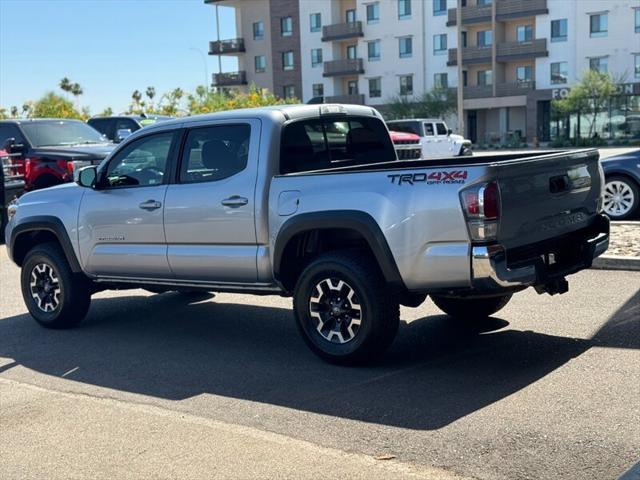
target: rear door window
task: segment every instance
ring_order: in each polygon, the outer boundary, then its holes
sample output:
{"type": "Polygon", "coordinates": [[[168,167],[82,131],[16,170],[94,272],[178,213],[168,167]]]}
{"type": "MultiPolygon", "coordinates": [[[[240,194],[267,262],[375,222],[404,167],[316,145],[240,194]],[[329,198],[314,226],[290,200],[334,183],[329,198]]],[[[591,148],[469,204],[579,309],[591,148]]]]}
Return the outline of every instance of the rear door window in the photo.
{"type": "Polygon", "coordinates": [[[338,118],[324,118],[293,122],[285,127],[282,139],[281,158],[281,173],[290,173],[328,169],[335,167],[395,161],[396,157],[394,149],[384,124],[379,119],[368,117],[342,117],[338,118]]]}
{"type": "Polygon", "coordinates": [[[434,127],[432,123],[424,123],[425,132],[425,136],[433,136],[435,135],[434,131],[434,127]]]}
{"type": "Polygon", "coordinates": [[[422,132],[420,128],[420,122],[396,122],[398,123],[393,123],[389,125],[389,130],[394,131],[414,134],[419,136],[423,136],[422,132]]]}
{"type": "Polygon", "coordinates": [[[96,119],[90,119],[88,122],[90,126],[97,130],[108,138],[113,139],[114,135],[113,125],[114,121],[109,118],[98,118],[96,119]]]}

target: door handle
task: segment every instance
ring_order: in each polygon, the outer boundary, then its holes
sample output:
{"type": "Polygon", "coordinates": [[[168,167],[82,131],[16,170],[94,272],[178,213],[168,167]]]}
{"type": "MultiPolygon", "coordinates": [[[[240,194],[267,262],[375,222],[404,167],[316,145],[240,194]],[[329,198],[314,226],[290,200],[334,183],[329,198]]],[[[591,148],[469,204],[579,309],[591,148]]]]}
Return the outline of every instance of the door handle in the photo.
{"type": "Polygon", "coordinates": [[[145,202],[143,202],[139,204],[139,208],[149,211],[152,211],[161,208],[162,205],[161,202],[153,200],[148,200],[145,202]]]}
{"type": "Polygon", "coordinates": [[[221,202],[223,206],[231,207],[233,208],[237,208],[248,204],[248,199],[237,195],[232,196],[225,199],[221,202]]]}

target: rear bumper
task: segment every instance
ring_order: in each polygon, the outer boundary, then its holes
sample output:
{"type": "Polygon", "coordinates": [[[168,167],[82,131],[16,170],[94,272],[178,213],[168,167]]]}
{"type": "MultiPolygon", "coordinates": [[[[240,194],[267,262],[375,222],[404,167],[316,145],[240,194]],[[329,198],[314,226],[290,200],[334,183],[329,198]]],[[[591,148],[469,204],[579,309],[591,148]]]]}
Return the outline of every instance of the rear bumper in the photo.
{"type": "Polygon", "coordinates": [[[472,247],[472,283],[475,290],[481,293],[498,293],[507,290],[549,284],[568,275],[590,267],[594,259],[606,251],[609,244],[609,218],[600,214],[590,227],[549,241],[512,250],[507,250],[501,245],[477,246],[472,247]]]}

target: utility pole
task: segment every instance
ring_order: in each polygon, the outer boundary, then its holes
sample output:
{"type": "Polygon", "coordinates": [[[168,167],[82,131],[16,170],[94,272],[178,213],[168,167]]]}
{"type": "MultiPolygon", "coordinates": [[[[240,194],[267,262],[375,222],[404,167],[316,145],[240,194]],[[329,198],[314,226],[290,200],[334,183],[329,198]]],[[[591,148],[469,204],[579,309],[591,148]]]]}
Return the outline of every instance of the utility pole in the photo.
{"type": "Polygon", "coordinates": [[[462,0],[457,0],[456,16],[457,36],[457,48],[456,53],[458,85],[457,90],[457,105],[458,127],[458,134],[465,136],[464,125],[464,103],[463,91],[464,87],[463,82],[462,50],[463,46],[462,41],[462,0]]]}

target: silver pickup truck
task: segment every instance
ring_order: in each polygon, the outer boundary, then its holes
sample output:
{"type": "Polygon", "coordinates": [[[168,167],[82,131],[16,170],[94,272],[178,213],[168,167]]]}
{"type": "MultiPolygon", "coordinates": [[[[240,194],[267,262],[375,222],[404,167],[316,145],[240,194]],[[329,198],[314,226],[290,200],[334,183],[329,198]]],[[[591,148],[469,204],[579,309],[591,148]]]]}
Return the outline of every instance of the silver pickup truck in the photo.
{"type": "Polygon", "coordinates": [[[22,292],[30,314],[43,326],[57,328],[73,327],[86,316],[92,293],[105,289],[144,288],[154,292],[216,291],[293,296],[294,316],[306,343],[323,358],[338,363],[362,363],[378,357],[393,341],[399,322],[399,305],[418,307],[429,294],[437,306],[453,317],[487,317],[502,308],[514,293],[531,286],[541,293],[564,293],[568,287],[565,277],[587,267],[608,247],[609,221],[602,213],[602,176],[596,150],[398,162],[384,122],[376,110],[363,106],[301,105],[226,112],[159,123],[134,133],[97,167],[81,169],[74,183],[25,194],[10,207],[6,238],[10,257],[21,267],[22,292]]]}

